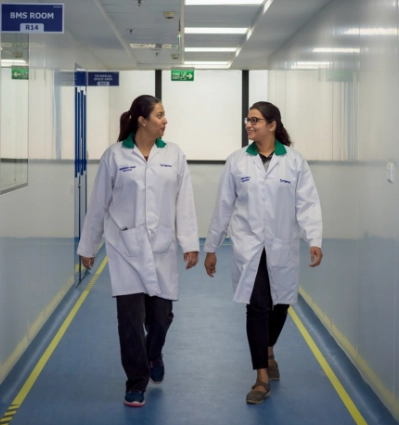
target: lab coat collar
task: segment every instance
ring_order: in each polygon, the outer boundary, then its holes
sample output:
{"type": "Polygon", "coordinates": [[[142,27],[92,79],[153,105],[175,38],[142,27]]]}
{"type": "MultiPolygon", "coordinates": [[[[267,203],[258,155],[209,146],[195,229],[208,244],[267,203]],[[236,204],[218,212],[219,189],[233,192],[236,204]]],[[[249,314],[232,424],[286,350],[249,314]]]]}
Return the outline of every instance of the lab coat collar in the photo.
{"type": "MultiPolygon", "coordinates": [[[[134,149],[135,145],[134,136],[136,135],[133,133],[131,133],[126,139],[122,141],[122,146],[125,148],[134,149]]],[[[157,138],[155,144],[158,148],[163,148],[167,145],[166,144],[161,138],[157,138]]]]}
{"type": "MultiPolygon", "coordinates": [[[[275,150],[274,154],[277,156],[279,156],[283,155],[287,153],[287,151],[284,145],[277,139],[275,141],[275,150]]],[[[257,146],[255,142],[254,141],[251,145],[250,144],[246,150],[247,154],[248,153],[255,156],[259,154],[257,146]]]]}

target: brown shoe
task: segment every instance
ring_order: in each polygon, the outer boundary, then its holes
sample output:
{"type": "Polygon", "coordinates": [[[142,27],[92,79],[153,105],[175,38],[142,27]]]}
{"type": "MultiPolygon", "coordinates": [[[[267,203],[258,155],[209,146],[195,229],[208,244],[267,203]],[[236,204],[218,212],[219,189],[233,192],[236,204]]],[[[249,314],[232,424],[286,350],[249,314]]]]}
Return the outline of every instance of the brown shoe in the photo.
{"type": "Polygon", "coordinates": [[[275,359],[274,355],[270,355],[272,356],[269,356],[269,360],[274,360],[272,364],[271,365],[269,361],[269,367],[267,368],[267,372],[269,379],[270,380],[274,381],[278,381],[280,378],[280,374],[278,366],[278,364],[275,360],[275,359]]]}
{"type": "Polygon", "coordinates": [[[251,388],[251,391],[247,394],[246,398],[246,402],[249,404],[258,404],[263,403],[265,399],[269,397],[271,392],[269,383],[262,382],[258,381],[260,382],[256,382],[251,388]],[[258,386],[262,386],[266,391],[253,390],[258,386]]]}

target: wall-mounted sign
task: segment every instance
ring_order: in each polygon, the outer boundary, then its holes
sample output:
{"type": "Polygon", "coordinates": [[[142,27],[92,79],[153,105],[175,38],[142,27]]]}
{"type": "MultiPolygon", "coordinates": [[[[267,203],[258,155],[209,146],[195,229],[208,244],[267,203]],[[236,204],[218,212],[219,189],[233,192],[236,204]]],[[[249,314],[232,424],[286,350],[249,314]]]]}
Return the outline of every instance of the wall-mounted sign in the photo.
{"type": "Polygon", "coordinates": [[[88,72],[88,86],[119,86],[119,72],[88,72]]]}
{"type": "Polygon", "coordinates": [[[29,78],[29,68],[27,67],[12,67],[11,70],[12,79],[19,80],[28,80],[29,78]]]}
{"type": "Polygon", "coordinates": [[[192,69],[190,70],[174,69],[172,70],[171,71],[171,80],[174,81],[194,81],[194,70],[192,69]]]}
{"type": "Polygon", "coordinates": [[[25,3],[21,4],[14,3],[16,4],[1,4],[1,32],[24,33],[64,33],[64,4],[37,4],[33,3],[29,4],[25,3]]]}

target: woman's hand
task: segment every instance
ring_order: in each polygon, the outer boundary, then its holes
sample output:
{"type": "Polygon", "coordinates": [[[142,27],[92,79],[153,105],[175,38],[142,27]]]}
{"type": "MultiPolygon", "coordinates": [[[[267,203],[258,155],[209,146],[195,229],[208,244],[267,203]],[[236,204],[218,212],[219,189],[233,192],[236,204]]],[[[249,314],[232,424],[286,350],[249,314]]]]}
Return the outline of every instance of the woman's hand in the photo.
{"type": "Polygon", "coordinates": [[[193,267],[197,264],[198,260],[198,252],[186,252],[188,253],[184,253],[184,262],[186,262],[186,270],[187,270],[193,267]]]}
{"type": "Polygon", "coordinates": [[[207,274],[211,277],[216,273],[216,268],[217,258],[215,253],[207,253],[206,256],[205,260],[204,265],[206,269],[207,274]]]}
{"type": "Polygon", "coordinates": [[[89,257],[80,256],[82,263],[85,268],[89,270],[93,267],[94,263],[94,257],[88,258],[89,257]]]}
{"type": "Polygon", "coordinates": [[[311,247],[310,250],[310,256],[311,262],[310,267],[315,267],[319,265],[320,265],[323,255],[320,247],[311,247]]]}

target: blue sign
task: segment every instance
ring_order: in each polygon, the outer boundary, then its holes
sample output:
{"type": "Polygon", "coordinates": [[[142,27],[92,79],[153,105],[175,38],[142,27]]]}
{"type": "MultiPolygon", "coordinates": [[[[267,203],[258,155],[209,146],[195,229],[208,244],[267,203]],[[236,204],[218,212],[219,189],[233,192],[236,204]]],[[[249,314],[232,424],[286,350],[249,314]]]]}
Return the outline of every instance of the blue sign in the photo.
{"type": "Polygon", "coordinates": [[[119,86],[119,72],[88,72],[88,86],[119,86]]]}
{"type": "Polygon", "coordinates": [[[76,72],[75,70],[75,86],[86,86],[87,82],[86,73],[86,71],[81,71],[77,70],[76,72]]]}
{"type": "Polygon", "coordinates": [[[18,4],[1,4],[1,32],[24,33],[64,33],[64,4],[18,4]]]}

